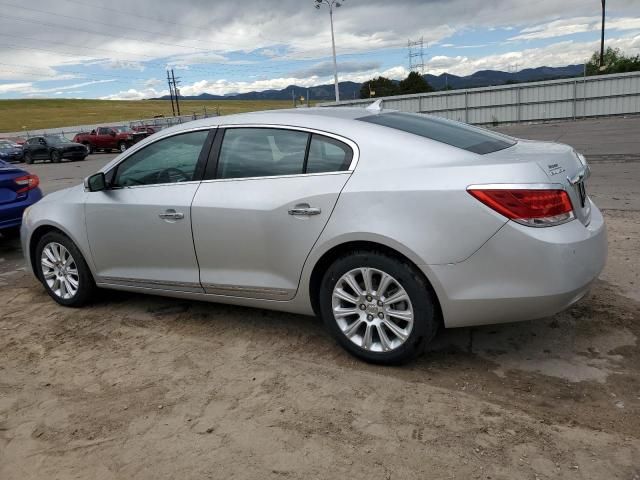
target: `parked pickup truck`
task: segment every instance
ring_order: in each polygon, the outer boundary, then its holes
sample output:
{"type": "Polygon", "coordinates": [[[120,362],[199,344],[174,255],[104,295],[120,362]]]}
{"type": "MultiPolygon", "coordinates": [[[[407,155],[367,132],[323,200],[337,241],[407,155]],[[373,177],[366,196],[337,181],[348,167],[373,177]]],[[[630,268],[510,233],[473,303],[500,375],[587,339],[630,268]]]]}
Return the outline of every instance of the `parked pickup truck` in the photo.
{"type": "Polygon", "coordinates": [[[128,148],[142,139],[147,136],[146,132],[136,132],[128,127],[119,126],[117,127],[98,127],[90,132],[82,132],[75,135],[73,141],[84,145],[89,149],[90,153],[101,150],[105,151],[118,150],[122,153],[128,148]]]}

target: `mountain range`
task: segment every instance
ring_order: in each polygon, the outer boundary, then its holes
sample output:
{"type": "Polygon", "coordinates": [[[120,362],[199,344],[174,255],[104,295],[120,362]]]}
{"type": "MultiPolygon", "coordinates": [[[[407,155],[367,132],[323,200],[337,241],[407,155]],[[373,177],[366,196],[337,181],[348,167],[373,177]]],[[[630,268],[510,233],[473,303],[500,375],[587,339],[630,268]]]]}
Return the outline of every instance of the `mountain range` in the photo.
{"type": "MultiPolygon", "coordinates": [[[[453,89],[470,88],[545,80],[582,76],[584,66],[580,64],[561,67],[543,67],[523,69],[517,72],[508,72],[493,70],[481,70],[467,76],[458,76],[446,73],[437,76],[429,74],[423,76],[435,90],[442,90],[448,87],[453,89]]],[[[277,90],[254,91],[245,93],[221,95],[205,93],[195,96],[181,96],[180,99],[191,100],[286,100],[307,95],[307,88],[295,85],[290,85],[283,89],[277,90]]],[[[334,84],[312,86],[308,89],[310,100],[334,100],[334,84]]],[[[342,99],[360,98],[361,83],[346,81],[339,83],[340,93],[342,99]]],[[[164,96],[159,98],[169,100],[170,96],[164,96]]]]}

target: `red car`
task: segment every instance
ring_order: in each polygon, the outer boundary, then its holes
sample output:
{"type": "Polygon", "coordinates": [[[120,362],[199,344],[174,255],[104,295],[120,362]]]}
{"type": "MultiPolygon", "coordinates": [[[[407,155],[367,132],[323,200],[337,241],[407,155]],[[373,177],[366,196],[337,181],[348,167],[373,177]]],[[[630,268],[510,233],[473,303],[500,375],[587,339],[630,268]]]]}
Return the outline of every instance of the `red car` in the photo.
{"type": "Polygon", "coordinates": [[[106,151],[117,150],[123,152],[148,135],[143,132],[137,132],[128,127],[122,126],[113,127],[98,127],[89,133],[83,132],[76,134],[73,141],[84,145],[88,148],[90,153],[101,150],[106,151]]]}

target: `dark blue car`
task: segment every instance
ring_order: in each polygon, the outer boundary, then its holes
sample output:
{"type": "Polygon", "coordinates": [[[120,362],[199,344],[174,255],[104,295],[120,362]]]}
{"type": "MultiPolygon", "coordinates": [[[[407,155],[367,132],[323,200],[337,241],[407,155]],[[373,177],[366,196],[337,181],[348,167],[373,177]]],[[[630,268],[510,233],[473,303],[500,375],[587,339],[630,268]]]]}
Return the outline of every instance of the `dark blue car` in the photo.
{"type": "Polygon", "coordinates": [[[42,193],[39,188],[39,181],[38,177],[16,166],[0,160],[0,234],[6,237],[17,235],[22,221],[22,216],[25,209],[42,198],[42,193]]]}

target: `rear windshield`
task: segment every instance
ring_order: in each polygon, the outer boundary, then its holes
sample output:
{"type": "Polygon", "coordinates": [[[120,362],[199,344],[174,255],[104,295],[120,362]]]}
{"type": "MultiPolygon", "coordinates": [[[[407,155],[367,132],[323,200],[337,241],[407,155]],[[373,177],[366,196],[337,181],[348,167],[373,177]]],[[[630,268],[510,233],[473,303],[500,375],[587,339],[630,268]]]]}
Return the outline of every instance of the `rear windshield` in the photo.
{"type": "Polygon", "coordinates": [[[506,136],[473,126],[436,117],[426,115],[391,112],[362,117],[358,120],[396,129],[424,137],[478,154],[487,154],[507,148],[514,145],[516,141],[506,136]]]}

